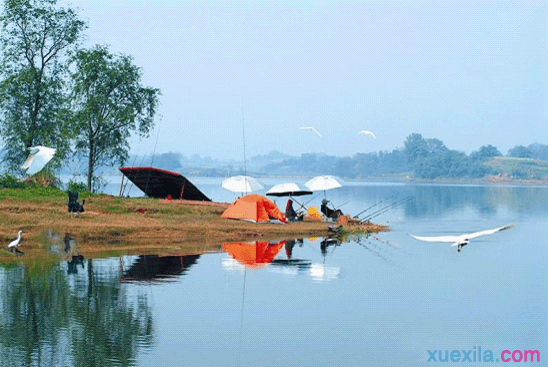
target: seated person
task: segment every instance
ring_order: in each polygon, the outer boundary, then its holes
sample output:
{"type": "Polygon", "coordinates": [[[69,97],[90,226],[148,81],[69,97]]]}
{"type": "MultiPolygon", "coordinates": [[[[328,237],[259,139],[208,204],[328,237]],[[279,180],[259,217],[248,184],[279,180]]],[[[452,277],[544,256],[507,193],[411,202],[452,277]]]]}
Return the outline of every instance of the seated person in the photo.
{"type": "Polygon", "coordinates": [[[293,207],[293,201],[290,199],[288,199],[286,206],[285,214],[286,218],[290,221],[302,221],[303,219],[304,214],[296,213],[293,207]]]}
{"type": "Polygon", "coordinates": [[[329,201],[325,200],[322,200],[321,209],[320,209],[323,214],[328,218],[336,220],[340,215],[343,215],[342,211],[339,209],[334,210],[334,209],[329,208],[327,205],[329,201]]]}

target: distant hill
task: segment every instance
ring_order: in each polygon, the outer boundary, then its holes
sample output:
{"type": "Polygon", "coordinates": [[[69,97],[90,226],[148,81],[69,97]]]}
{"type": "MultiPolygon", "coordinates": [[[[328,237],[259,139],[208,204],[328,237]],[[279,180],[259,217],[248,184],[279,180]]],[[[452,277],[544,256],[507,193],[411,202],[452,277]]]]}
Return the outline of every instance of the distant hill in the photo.
{"type": "MultiPolygon", "coordinates": [[[[322,153],[305,153],[299,156],[292,156],[276,150],[262,155],[248,157],[246,165],[243,161],[214,159],[197,155],[186,156],[176,152],[161,153],[153,155],[130,156],[124,166],[151,166],[177,172],[187,176],[223,177],[245,174],[256,176],[272,176],[307,177],[323,174],[329,174],[352,180],[394,180],[398,181],[411,179],[426,180],[484,180],[504,182],[514,180],[548,181],[548,146],[536,143],[525,146],[519,145],[509,150],[505,156],[495,147],[490,145],[484,146],[468,155],[461,151],[449,149],[442,141],[434,138],[423,138],[420,134],[414,133],[407,137],[403,147],[389,151],[366,153],[357,153],[352,156],[333,156],[322,153]]],[[[83,176],[86,170],[86,158],[73,158],[61,169],[60,174],[72,176],[83,176]]],[[[97,167],[96,172],[100,175],[119,175],[118,166],[112,167],[97,167]]],[[[6,151],[0,148],[0,174],[6,168],[2,166],[2,158],[6,151]]]]}
{"type": "Polygon", "coordinates": [[[524,180],[548,180],[548,161],[539,159],[529,158],[503,157],[494,157],[483,163],[497,173],[500,177],[506,177],[524,180]]]}

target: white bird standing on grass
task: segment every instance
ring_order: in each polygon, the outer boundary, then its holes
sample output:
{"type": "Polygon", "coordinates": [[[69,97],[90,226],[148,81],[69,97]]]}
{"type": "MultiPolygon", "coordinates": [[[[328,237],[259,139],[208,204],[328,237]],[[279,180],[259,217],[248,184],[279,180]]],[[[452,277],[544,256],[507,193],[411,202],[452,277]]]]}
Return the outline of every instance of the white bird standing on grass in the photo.
{"type": "Polygon", "coordinates": [[[484,235],[488,235],[504,230],[511,228],[514,224],[510,224],[498,228],[476,232],[467,234],[448,236],[421,237],[412,235],[410,236],[418,240],[430,242],[453,242],[452,247],[457,246],[457,251],[460,252],[463,246],[467,245],[471,239],[479,237],[484,235]]]}
{"type": "Polygon", "coordinates": [[[320,137],[322,137],[322,136],[314,127],[308,126],[310,127],[300,127],[300,129],[306,130],[310,130],[314,132],[320,137]]]}
{"type": "Polygon", "coordinates": [[[358,134],[370,135],[371,136],[375,139],[376,139],[376,137],[374,133],[370,131],[364,130],[362,132],[361,130],[358,134]]]}
{"type": "Polygon", "coordinates": [[[18,247],[21,240],[22,229],[18,233],[18,238],[10,243],[8,246],[8,249],[16,249],[18,247]]]}

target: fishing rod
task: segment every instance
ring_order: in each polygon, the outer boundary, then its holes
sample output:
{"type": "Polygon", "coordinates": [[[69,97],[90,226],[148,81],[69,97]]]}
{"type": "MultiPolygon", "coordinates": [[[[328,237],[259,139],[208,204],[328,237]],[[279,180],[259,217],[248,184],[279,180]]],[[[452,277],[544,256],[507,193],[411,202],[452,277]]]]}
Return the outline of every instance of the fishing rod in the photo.
{"type": "Polygon", "coordinates": [[[365,221],[369,222],[370,220],[379,216],[403,204],[413,199],[409,197],[402,200],[384,208],[370,215],[362,220],[362,222],[365,221]]]}
{"type": "Polygon", "coordinates": [[[395,202],[372,213],[361,220],[363,222],[369,221],[369,220],[378,216],[392,209],[396,208],[396,207],[405,203],[413,199],[411,196],[409,196],[401,200],[395,202]]]}
{"type": "Polygon", "coordinates": [[[317,194],[310,199],[309,201],[305,202],[303,206],[306,206],[308,204],[318,196],[322,193],[319,193],[317,194]]]}
{"type": "Polygon", "coordinates": [[[347,201],[342,204],[337,206],[338,205],[335,205],[331,200],[331,204],[332,203],[334,208],[337,209],[339,209],[350,202],[352,200],[349,200],[347,201]]]}
{"type": "Polygon", "coordinates": [[[372,205],[354,216],[355,219],[359,219],[359,216],[364,213],[376,206],[380,204],[397,195],[398,194],[393,194],[378,202],[372,205]]]}

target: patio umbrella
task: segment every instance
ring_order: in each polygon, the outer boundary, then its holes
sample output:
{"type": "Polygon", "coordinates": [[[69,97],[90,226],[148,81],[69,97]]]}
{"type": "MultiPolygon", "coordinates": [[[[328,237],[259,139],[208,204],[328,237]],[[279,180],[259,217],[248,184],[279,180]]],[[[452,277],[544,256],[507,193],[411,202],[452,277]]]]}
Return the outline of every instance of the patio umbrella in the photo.
{"type": "Polygon", "coordinates": [[[28,175],[32,175],[42,170],[45,166],[53,157],[56,151],[56,149],[43,146],[36,146],[28,148],[30,152],[28,157],[22,166],[22,168],[27,170],[26,173],[28,175]]]}
{"type": "Polygon", "coordinates": [[[266,195],[271,196],[283,197],[284,196],[296,196],[309,195],[313,193],[312,191],[300,187],[295,183],[291,182],[289,183],[285,183],[277,184],[267,191],[266,195]]]}
{"type": "Polygon", "coordinates": [[[245,176],[239,175],[241,176],[235,176],[227,178],[223,181],[221,186],[225,189],[235,193],[248,193],[264,189],[264,185],[259,181],[249,176],[245,176]]]}
{"type": "Polygon", "coordinates": [[[287,196],[294,200],[300,207],[306,209],[303,204],[294,199],[295,196],[311,195],[313,192],[309,190],[302,188],[297,184],[293,182],[288,182],[290,183],[285,183],[277,184],[267,191],[266,195],[280,197],[287,196]]]}
{"type": "Polygon", "coordinates": [[[323,175],[321,176],[317,176],[311,179],[305,183],[306,187],[313,191],[317,191],[324,190],[324,199],[326,195],[325,192],[328,190],[342,187],[341,183],[333,176],[329,175],[323,175]]]}

